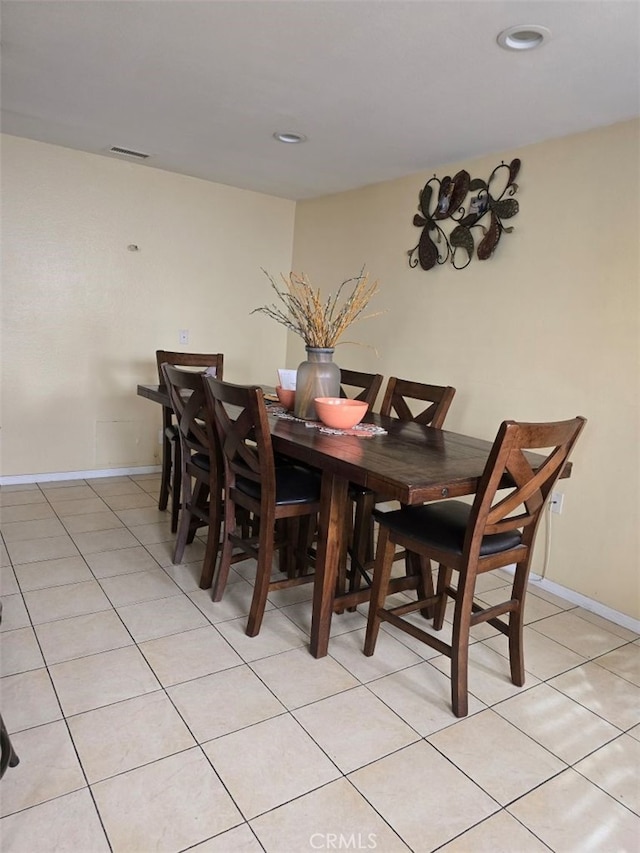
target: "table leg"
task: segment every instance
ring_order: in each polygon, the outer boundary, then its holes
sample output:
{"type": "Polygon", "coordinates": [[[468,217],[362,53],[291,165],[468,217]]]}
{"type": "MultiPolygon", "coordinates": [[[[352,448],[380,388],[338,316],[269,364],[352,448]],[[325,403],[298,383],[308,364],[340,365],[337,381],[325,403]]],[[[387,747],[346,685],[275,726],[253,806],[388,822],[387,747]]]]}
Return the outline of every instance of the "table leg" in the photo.
{"type": "Polygon", "coordinates": [[[320,510],[318,528],[319,528],[314,587],[310,650],[312,655],[318,659],[327,655],[335,588],[345,528],[348,488],[348,480],[325,471],[322,478],[320,510]]]}

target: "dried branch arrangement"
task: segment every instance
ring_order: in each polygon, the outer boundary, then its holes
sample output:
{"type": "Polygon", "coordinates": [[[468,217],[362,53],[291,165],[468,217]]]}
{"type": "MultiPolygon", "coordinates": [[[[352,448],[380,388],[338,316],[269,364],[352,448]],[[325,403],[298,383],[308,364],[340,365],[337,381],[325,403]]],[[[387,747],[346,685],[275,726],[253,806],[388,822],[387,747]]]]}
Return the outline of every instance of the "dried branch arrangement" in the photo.
{"type": "Polygon", "coordinates": [[[261,312],[300,336],[307,347],[318,348],[333,348],[348,327],[359,319],[366,319],[377,315],[382,312],[362,315],[372,297],[378,292],[378,281],[369,282],[369,275],[363,271],[358,276],[345,280],[338,289],[335,295],[330,294],[323,302],[319,289],[314,289],[305,275],[291,272],[288,277],[280,275],[285,288],[281,289],[271,275],[264,270],[282,305],[268,305],[255,309],[251,313],[261,312]],[[345,289],[353,283],[352,291],[347,296],[345,289]]]}

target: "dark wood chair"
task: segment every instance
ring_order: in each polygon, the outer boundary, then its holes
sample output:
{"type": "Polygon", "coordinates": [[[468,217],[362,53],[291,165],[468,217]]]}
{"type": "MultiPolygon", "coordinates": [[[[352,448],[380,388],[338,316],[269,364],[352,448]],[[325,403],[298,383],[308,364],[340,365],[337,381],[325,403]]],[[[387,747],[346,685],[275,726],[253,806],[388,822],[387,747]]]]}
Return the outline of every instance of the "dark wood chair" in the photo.
{"type": "Polygon", "coordinates": [[[369,404],[369,410],[372,410],[374,406],[383,381],[383,376],[380,374],[373,374],[343,369],[340,369],[340,397],[351,397],[356,400],[365,401],[369,404]]]}
{"type": "MultiPolygon", "coordinates": [[[[401,420],[410,421],[441,429],[456,392],[454,387],[427,384],[390,377],[386,388],[380,413],[385,416],[395,416],[401,420]],[[411,402],[418,402],[420,406],[410,406],[411,402]]],[[[362,578],[370,587],[371,583],[369,574],[374,558],[374,529],[372,513],[375,507],[376,495],[371,490],[356,487],[350,491],[354,506],[353,530],[351,547],[350,590],[358,589],[362,578]]],[[[400,551],[396,556],[396,561],[405,555],[400,551]]]]}
{"type": "Polygon", "coordinates": [[[214,421],[223,458],[225,476],[224,528],[222,552],[213,588],[213,599],[218,602],[223,596],[235,547],[257,561],[256,578],[246,632],[251,637],[259,633],[269,591],[312,581],[314,576],[305,570],[311,565],[306,551],[311,527],[319,510],[320,492],[320,477],[314,470],[280,459],[276,465],[263,392],[259,386],[242,386],[203,377],[210,419],[214,421]],[[286,562],[287,578],[272,580],[274,553],[285,547],[290,555],[286,562]],[[238,507],[250,514],[252,521],[250,528],[236,525],[238,507]]]}
{"type": "MultiPolygon", "coordinates": [[[[172,408],[163,407],[162,472],[158,507],[162,512],[167,508],[169,496],[171,494],[171,531],[177,532],[181,492],[181,480],[180,443],[178,437],[178,430],[172,408]]],[[[190,353],[156,350],[156,361],[160,385],[165,383],[161,368],[164,363],[177,367],[215,370],[216,377],[223,378],[223,353],[212,354],[190,353]]]]}
{"type": "Polygon", "coordinates": [[[553,488],[586,422],[583,417],[552,423],[530,423],[502,422],[472,505],[453,500],[413,507],[405,507],[393,512],[374,512],[380,525],[364,652],[368,656],[373,654],[381,620],[386,621],[451,658],[452,707],[455,715],[461,717],[468,714],[468,649],[470,627],[486,621],[508,637],[511,677],[514,684],[523,686],[525,678],[522,637],[525,597],[536,531],[553,488]],[[395,549],[398,545],[406,549],[419,589],[417,601],[384,609],[395,549]],[[479,605],[474,599],[477,575],[513,564],[516,568],[513,583],[505,601],[489,607],[479,605]],[[442,628],[448,596],[455,600],[452,642],[448,644],[402,617],[419,609],[424,616],[435,606],[433,624],[436,631],[442,628]],[[524,451],[552,448],[539,466],[533,469],[524,451]],[[439,563],[437,587],[434,595],[430,560],[439,563]],[[453,571],[459,572],[457,588],[451,585],[453,571]],[[507,614],[508,621],[498,618],[507,614]]]}
{"type": "Polygon", "coordinates": [[[432,385],[396,378],[390,377],[386,388],[380,413],[385,416],[395,416],[401,420],[411,421],[436,428],[442,428],[446,416],[456,392],[455,387],[432,385]],[[413,412],[407,400],[422,402],[429,405],[417,412],[413,412]]]}
{"type": "Polygon", "coordinates": [[[207,413],[202,373],[183,369],[164,363],[160,369],[172,403],[178,430],[181,491],[179,502],[181,508],[173,558],[174,564],[181,563],[186,545],[192,542],[198,528],[208,526],[207,543],[200,580],[200,587],[205,589],[211,586],[219,544],[222,518],[222,492],[223,484],[222,463],[218,446],[211,441],[213,431],[207,428],[207,413]]]}

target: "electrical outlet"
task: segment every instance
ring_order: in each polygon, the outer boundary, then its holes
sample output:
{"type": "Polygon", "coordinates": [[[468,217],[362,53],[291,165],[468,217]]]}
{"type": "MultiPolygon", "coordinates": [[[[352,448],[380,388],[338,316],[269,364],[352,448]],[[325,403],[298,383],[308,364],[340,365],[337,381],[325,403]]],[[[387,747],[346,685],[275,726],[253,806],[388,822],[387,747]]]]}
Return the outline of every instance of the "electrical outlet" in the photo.
{"type": "Polygon", "coordinates": [[[556,514],[560,514],[562,513],[564,498],[564,494],[560,492],[552,492],[549,507],[551,512],[556,514]]]}
{"type": "Polygon", "coordinates": [[[162,445],[163,441],[163,431],[164,430],[160,429],[158,431],[158,444],[161,445],[162,445]]]}
{"type": "Polygon", "coordinates": [[[189,341],[189,331],[185,329],[179,331],[179,343],[182,345],[188,345],[189,341]]]}

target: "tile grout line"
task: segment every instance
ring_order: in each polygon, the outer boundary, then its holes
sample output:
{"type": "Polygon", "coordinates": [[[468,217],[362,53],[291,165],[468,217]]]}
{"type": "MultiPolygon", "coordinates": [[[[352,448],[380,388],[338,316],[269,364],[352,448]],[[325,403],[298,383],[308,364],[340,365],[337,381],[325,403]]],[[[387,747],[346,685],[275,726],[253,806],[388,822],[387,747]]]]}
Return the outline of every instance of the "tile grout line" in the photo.
{"type": "MultiPolygon", "coordinates": [[[[590,755],[596,752],[606,744],[615,742],[626,732],[615,726],[614,727],[618,729],[619,733],[606,743],[594,748],[593,750],[577,760],[572,765],[566,762],[538,741],[531,735],[524,731],[518,726],[507,719],[500,716],[495,707],[508,701],[511,697],[506,697],[490,704],[480,700],[486,707],[480,710],[493,710],[500,718],[511,726],[521,734],[523,734],[539,747],[547,751],[566,766],[550,777],[542,781],[529,790],[522,794],[503,806],[498,803],[493,796],[486,791],[449,757],[438,749],[435,745],[430,743],[427,739],[430,735],[422,736],[418,733],[408,721],[404,719],[400,713],[392,708],[383,700],[374,693],[370,686],[386,676],[382,675],[364,683],[358,676],[353,673],[338,659],[331,657],[344,671],[355,678],[359,683],[345,690],[341,690],[334,694],[330,694],[302,705],[293,709],[288,708],[269,685],[254,668],[255,664],[270,657],[274,657],[287,652],[275,652],[271,655],[264,656],[266,657],[249,660],[245,659],[242,655],[227,638],[226,636],[219,631],[217,625],[227,623],[236,619],[243,619],[247,616],[233,617],[214,624],[205,612],[198,607],[198,605],[189,598],[189,594],[174,580],[168,572],[166,567],[162,566],[154,556],[138,538],[128,525],[124,522],[122,522],[124,529],[131,533],[148,555],[155,561],[166,576],[175,584],[177,591],[174,595],[163,596],[157,599],[145,599],[141,602],[133,602],[133,604],[142,603],[149,601],[156,601],[174,598],[178,598],[181,594],[189,601],[196,606],[209,625],[205,626],[215,628],[217,636],[221,638],[231,650],[235,652],[241,659],[240,663],[222,670],[218,670],[214,673],[209,673],[212,675],[234,668],[246,667],[274,697],[283,707],[283,712],[266,719],[274,719],[280,716],[288,715],[306,734],[315,745],[322,753],[333,765],[341,776],[339,778],[345,779],[364,799],[374,811],[390,828],[396,835],[404,841],[398,829],[388,822],[384,817],[367,798],[367,797],[358,790],[349,777],[350,774],[360,770],[405,749],[421,741],[425,741],[450,763],[456,770],[464,775],[489,797],[496,802],[499,807],[498,811],[480,821],[472,826],[468,827],[455,838],[460,837],[478,825],[491,818],[501,811],[506,811],[513,819],[518,820],[506,810],[507,808],[533,792],[543,785],[570,769],[575,769],[575,765],[590,755]],[[333,696],[349,692],[360,686],[365,687],[370,694],[380,701],[406,725],[414,731],[416,735],[416,740],[384,755],[371,760],[347,773],[340,770],[326,750],[313,736],[305,727],[294,715],[294,711],[311,706],[333,696]]],[[[116,606],[111,599],[108,594],[103,588],[99,578],[95,574],[92,568],[88,563],[84,554],[78,548],[79,554],[84,563],[89,570],[93,578],[108,600],[110,606],[109,610],[101,611],[94,611],[97,613],[115,611],[117,617],[127,632],[132,641],[132,644],[137,650],[154,676],[159,685],[159,689],[151,691],[152,694],[158,693],[162,691],[171,704],[172,707],[184,725],[197,746],[200,750],[216,775],[225,790],[240,813],[244,817],[243,823],[247,825],[257,840],[258,843],[262,845],[252,828],[251,822],[254,818],[249,819],[245,817],[243,812],[230,791],[217,771],[215,766],[204,750],[203,745],[217,739],[244,729],[248,729],[265,721],[258,721],[258,723],[252,723],[232,732],[226,732],[206,741],[200,742],[196,737],[185,717],[181,713],[168,692],[168,688],[162,683],[151,662],[146,657],[140,645],[146,640],[138,642],[122,619],[116,606]]],[[[50,665],[47,663],[37,630],[26,602],[22,588],[15,572],[13,561],[9,554],[10,566],[12,571],[16,578],[16,582],[29,620],[31,629],[35,637],[38,648],[42,657],[49,681],[55,696],[70,739],[79,765],[92,799],[93,804],[98,816],[100,824],[110,847],[111,845],[101,815],[94,797],[91,785],[88,781],[88,779],[74,740],[69,726],[68,720],[75,716],[93,711],[98,709],[91,709],[81,712],[77,715],[73,714],[68,717],[62,710],[62,706],[59,695],[52,678],[50,670],[50,665]]],[[[585,658],[582,662],[550,677],[546,679],[539,679],[539,684],[547,684],[551,687],[558,693],[564,697],[569,699],[580,707],[585,708],[591,713],[595,713],[578,701],[560,691],[548,682],[559,676],[572,671],[588,663],[595,663],[600,666],[597,662],[598,658],[604,657],[612,652],[625,647],[633,645],[638,640],[631,640],[627,641],[622,638],[618,638],[621,639],[621,644],[608,651],[603,652],[594,657],[585,658]]],[[[193,749],[195,747],[191,746],[169,755],[164,755],[161,757],[121,772],[105,778],[106,779],[126,774],[141,767],[145,767],[153,764],[173,755],[193,749]]],[[[261,817],[262,815],[279,808],[305,796],[313,791],[316,791],[332,783],[328,782],[315,788],[297,795],[284,803],[273,807],[254,817],[261,817]]],[[[591,781],[588,777],[584,776],[579,770],[574,771],[588,782],[596,787],[609,798],[613,802],[623,805],[634,815],[637,814],[624,803],[614,797],[596,783],[591,781]]],[[[419,666],[424,663],[431,663],[431,659],[426,659],[417,661],[399,669],[394,669],[391,674],[396,674],[419,666]]],[[[283,614],[288,620],[293,625],[299,630],[301,630],[300,626],[284,611],[288,605],[275,605],[274,610],[283,614]]],[[[606,668],[601,666],[600,668],[621,679],[632,686],[632,682],[615,672],[606,668]]],[[[42,492],[43,496],[54,513],[64,526],[64,522],[60,516],[58,516],[55,509],[48,499],[46,493],[42,492]]],[[[529,627],[534,624],[551,618],[560,614],[554,613],[528,624],[529,627]]],[[[13,813],[14,814],[33,808],[38,805],[42,805],[39,802],[28,806],[13,813]]],[[[192,630],[199,630],[196,628],[188,629],[176,630],[175,635],[187,633],[192,630]]],[[[103,652],[97,652],[87,655],[80,655],[69,660],[76,660],[91,656],[93,654],[100,654],[103,652]]],[[[195,676],[194,678],[188,679],[184,682],[178,682],[178,684],[186,684],[192,681],[196,681],[202,676],[195,676]]],[[[98,706],[101,708],[119,704],[121,702],[129,701],[125,699],[110,703],[105,706],[98,706]]],[[[518,821],[527,831],[531,833],[537,838],[534,831],[520,821],[518,821]]],[[[67,619],[77,618],[74,616],[65,617],[61,620],[57,619],[51,620],[51,622],[65,621],[67,619]]],[[[212,838],[221,836],[234,827],[229,827],[228,829],[211,837],[212,838]]],[[[123,575],[117,575],[114,577],[125,577],[129,574],[138,574],[138,572],[132,572],[130,573],[123,573],[123,575]]],[[[446,673],[444,673],[432,664],[433,668],[438,672],[446,677],[446,673]]],[[[63,794],[42,802],[49,802],[65,795],[63,794]]],[[[203,839],[190,846],[195,846],[204,842],[209,839],[203,839]]],[[[559,613],[569,612],[576,608],[567,608],[569,609],[559,611],[559,613]]],[[[41,726],[32,726],[22,731],[28,731],[35,728],[39,728],[41,726]]],[[[594,630],[607,630],[595,625],[593,625],[594,630]]],[[[455,725],[459,720],[452,718],[451,726],[455,725]]],[[[76,546],[72,534],[66,533],[76,546]]],[[[354,628],[346,633],[351,633],[361,629],[354,628]]],[[[552,638],[548,637],[541,632],[537,632],[549,639],[558,642],[552,638]]],[[[565,648],[575,651],[561,643],[557,643],[565,648]]],[[[614,725],[603,717],[599,717],[611,725],[614,725]]],[[[443,729],[439,729],[432,733],[436,733],[449,727],[445,726],[443,729]]],[[[446,845],[455,839],[450,839],[443,843],[446,845]]],[[[536,685],[524,689],[526,690],[535,689],[536,685]]],[[[90,488],[92,484],[81,481],[90,488]]],[[[113,512],[117,517],[117,513],[109,507],[109,511],[113,512]]],[[[119,647],[114,648],[106,651],[116,651],[119,647]]],[[[483,640],[477,640],[476,642],[483,643],[483,640]]],[[[80,615],[92,615],[90,614],[77,614],[80,615]]],[[[435,850],[445,845],[440,845],[435,850]]],[[[149,638],[152,640],[161,638],[149,638]]],[[[410,650],[410,646],[404,646],[410,650]]],[[[141,697],[148,694],[140,694],[141,697]]],[[[50,623],[38,623],[41,624],[52,624],[50,623]]],[[[162,636],[173,636],[171,634],[162,636]]],[[[23,672],[28,672],[32,670],[26,670],[23,672]]],[[[23,674],[21,673],[14,673],[17,675],[23,674]]],[[[44,587],[45,590],[51,587],[44,587]]],[[[54,491],[53,488],[48,491],[54,491]]],[[[119,605],[123,607],[128,605],[119,605]]],[[[470,715],[471,718],[476,715],[470,715]]],[[[103,531],[94,531],[97,532],[105,532],[103,531]]],[[[588,622],[587,619],[582,621],[588,622]]],[[[139,698],[137,697],[128,697],[131,698],[139,698]]],[[[186,850],[191,848],[183,848],[186,850]]],[[[2,540],[4,543],[4,536],[2,540]]],[[[36,563],[40,561],[33,561],[36,563]]],[[[105,781],[101,779],[100,782],[105,781]]],[[[521,695],[518,693],[515,695],[521,695]]],[[[123,647],[128,648],[129,646],[123,647]]]]}

